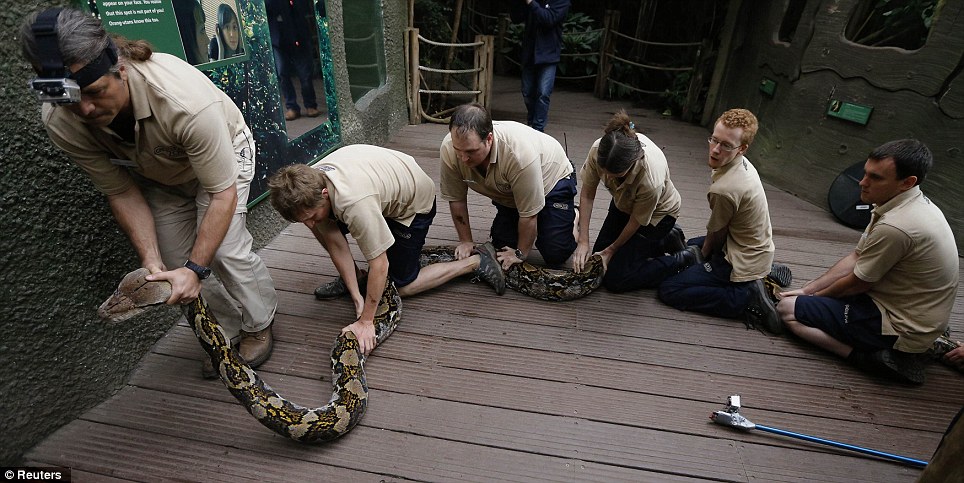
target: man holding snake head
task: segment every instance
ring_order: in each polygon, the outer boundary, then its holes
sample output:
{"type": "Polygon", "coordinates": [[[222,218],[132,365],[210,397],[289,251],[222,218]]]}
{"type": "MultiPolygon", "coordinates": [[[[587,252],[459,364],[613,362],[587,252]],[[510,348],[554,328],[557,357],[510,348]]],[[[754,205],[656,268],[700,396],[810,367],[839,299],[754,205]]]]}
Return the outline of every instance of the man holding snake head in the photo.
{"type": "MultiPolygon", "coordinates": [[[[271,326],[278,305],[274,285],[263,261],[251,251],[253,240],[245,225],[249,187],[255,171],[255,147],[252,135],[237,105],[202,73],[176,56],[153,52],[147,41],[110,38],[98,19],[77,9],[51,9],[28,16],[19,31],[23,53],[40,76],[31,83],[43,103],[42,120],[51,140],[87,173],[96,188],[107,196],[112,212],[140,257],[142,267],[151,271],[148,280],[168,280],[173,288],[168,304],[187,304],[202,293],[230,338],[240,334],[239,353],[254,368],[269,358],[272,348],[271,326]]],[[[205,377],[217,377],[207,357],[202,370],[205,377]]]]}

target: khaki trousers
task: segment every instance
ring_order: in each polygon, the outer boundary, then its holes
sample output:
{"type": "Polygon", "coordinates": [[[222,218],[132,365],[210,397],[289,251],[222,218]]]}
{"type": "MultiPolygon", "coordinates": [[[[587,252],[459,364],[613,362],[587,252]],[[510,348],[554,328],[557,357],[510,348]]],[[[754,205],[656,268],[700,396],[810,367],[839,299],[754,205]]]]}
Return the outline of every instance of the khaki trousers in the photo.
{"type": "MultiPolygon", "coordinates": [[[[203,281],[201,293],[229,338],[236,338],[239,330],[254,332],[264,329],[273,321],[277,307],[277,295],[268,270],[259,256],[251,251],[253,239],[246,227],[246,206],[255,169],[255,152],[253,138],[248,130],[234,140],[236,157],[239,167],[239,175],[237,183],[238,204],[227,232],[210,265],[215,276],[203,281]]],[[[210,194],[203,190],[196,181],[173,186],[163,185],[144,178],[136,178],[152,212],[162,259],[168,270],[181,267],[189,257],[195,242],[198,228],[210,204],[210,194]]]]}

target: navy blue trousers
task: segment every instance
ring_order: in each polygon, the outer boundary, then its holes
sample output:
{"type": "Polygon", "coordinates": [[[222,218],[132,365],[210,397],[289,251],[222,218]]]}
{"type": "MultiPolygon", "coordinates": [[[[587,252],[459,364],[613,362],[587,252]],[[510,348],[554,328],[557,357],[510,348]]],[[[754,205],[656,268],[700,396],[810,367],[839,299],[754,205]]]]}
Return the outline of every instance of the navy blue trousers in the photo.
{"type": "MultiPolygon", "coordinates": [[[[664,256],[664,240],[670,233],[677,220],[667,215],[656,225],[640,226],[636,232],[613,256],[609,262],[602,284],[611,292],[622,292],[658,286],[660,282],[679,271],[673,257],[664,256]]],[[[606,248],[618,237],[630,219],[630,215],[619,210],[611,200],[608,214],[600,230],[592,251],[597,252],[606,248]]]]}
{"type": "MultiPolygon", "coordinates": [[[[575,173],[560,180],[546,196],[545,205],[537,216],[537,238],[534,244],[549,267],[559,267],[573,254],[577,244],[573,234],[575,215],[574,199],[577,191],[575,173]]],[[[505,246],[518,247],[518,233],[519,213],[517,209],[504,206],[493,202],[498,211],[491,225],[490,234],[494,245],[498,250],[505,246]]]]}
{"type": "MultiPolygon", "coordinates": [[[[664,303],[680,310],[692,311],[725,318],[738,319],[744,317],[745,309],[750,296],[752,282],[733,282],[729,280],[733,267],[724,259],[722,253],[715,253],[711,259],[703,264],[694,265],[667,279],[659,286],[658,296],[664,303]]],[[[689,245],[702,246],[705,236],[688,241],[689,245]]]]}

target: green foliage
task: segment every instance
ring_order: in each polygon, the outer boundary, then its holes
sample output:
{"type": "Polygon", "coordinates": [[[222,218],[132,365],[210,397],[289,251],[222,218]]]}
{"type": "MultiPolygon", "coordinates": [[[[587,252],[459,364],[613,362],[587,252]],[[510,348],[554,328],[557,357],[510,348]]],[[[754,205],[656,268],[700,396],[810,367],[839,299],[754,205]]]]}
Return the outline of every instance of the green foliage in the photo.
{"type": "Polygon", "coordinates": [[[414,27],[419,29],[419,32],[422,37],[435,41],[448,41],[451,37],[452,28],[449,22],[454,16],[450,2],[441,2],[433,0],[415,0],[414,7],[414,27]]]}

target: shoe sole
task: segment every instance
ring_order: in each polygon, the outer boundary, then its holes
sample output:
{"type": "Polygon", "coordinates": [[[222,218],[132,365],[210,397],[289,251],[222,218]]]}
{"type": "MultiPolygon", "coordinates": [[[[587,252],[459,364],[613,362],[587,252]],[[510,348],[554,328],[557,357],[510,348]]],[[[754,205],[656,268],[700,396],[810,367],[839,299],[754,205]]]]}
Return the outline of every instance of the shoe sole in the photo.
{"type": "Polygon", "coordinates": [[[786,288],[790,286],[792,282],[792,273],[789,267],[786,265],[778,263],[772,263],[771,270],[767,277],[782,288],[786,288]]]}
{"type": "MultiPolygon", "coordinates": [[[[484,250],[486,255],[497,265],[499,264],[495,248],[491,242],[486,242],[478,247],[480,258],[484,255],[480,252],[484,250]]],[[[500,278],[502,280],[497,285],[493,286],[497,294],[501,296],[505,293],[506,286],[504,272],[500,278]]],[[[480,260],[480,272],[481,270],[481,258],[480,260]]]]}

